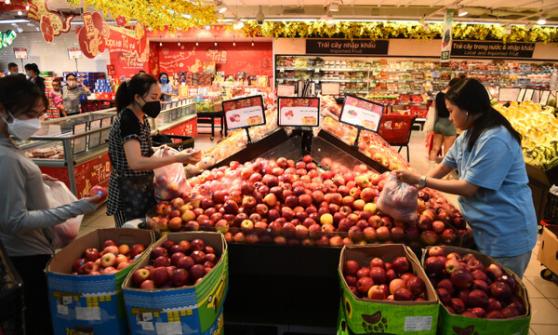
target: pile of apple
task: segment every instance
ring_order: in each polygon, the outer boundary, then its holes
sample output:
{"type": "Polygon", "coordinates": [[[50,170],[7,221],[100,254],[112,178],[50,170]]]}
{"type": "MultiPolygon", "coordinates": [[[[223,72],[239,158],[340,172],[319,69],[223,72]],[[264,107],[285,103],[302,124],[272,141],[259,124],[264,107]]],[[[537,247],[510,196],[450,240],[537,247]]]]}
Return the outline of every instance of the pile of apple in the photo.
{"type": "Polygon", "coordinates": [[[473,318],[503,319],[517,317],[526,313],[525,304],[519,294],[520,286],[513,277],[507,274],[500,265],[493,263],[486,266],[472,253],[462,255],[456,252],[447,252],[444,247],[435,246],[428,249],[428,256],[425,260],[424,267],[426,272],[436,289],[441,302],[451,313],[473,318]]]}
{"type": "Polygon", "coordinates": [[[147,290],[152,290],[158,288],[165,288],[180,287],[188,285],[194,285],[203,279],[203,277],[209,273],[217,263],[219,259],[214,248],[201,239],[193,239],[192,241],[184,240],[177,242],[170,240],[164,241],[161,246],[156,247],[151,251],[149,265],[140,268],[134,271],[131,280],[133,286],[139,288],[147,290]]]}
{"type": "Polygon", "coordinates": [[[113,240],[106,240],[103,244],[104,249],[100,251],[96,248],[88,248],[83,252],[82,257],[76,260],[73,264],[72,269],[72,273],[76,275],[90,275],[113,274],[127,267],[145,250],[145,246],[142,244],[133,244],[131,247],[127,244],[118,244],[113,240]]]}
{"type": "Polygon", "coordinates": [[[367,299],[394,301],[426,301],[426,286],[423,280],[412,272],[411,264],[405,256],[397,257],[391,262],[387,262],[378,257],[372,258],[369,263],[362,265],[355,260],[346,260],[343,269],[343,276],[352,293],[360,298],[367,299]]]}
{"type": "Polygon", "coordinates": [[[417,222],[404,223],[393,219],[376,209],[376,201],[384,185],[387,174],[379,174],[364,165],[358,165],[350,169],[327,158],[323,158],[319,168],[310,155],[297,162],[284,158],[273,160],[259,159],[243,164],[237,162],[205,172],[189,181],[193,188],[189,198],[176,198],[169,202],[159,202],[147,222],[152,229],[176,231],[216,230],[223,233],[227,241],[251,243],[269,243],[298,245],[341,246],[355,243],[392,242],[405,242],[413,246],[443,244],[454,244],[470,233],[459,211],[452,206],[437,192],[427,189],[419,191],[417,222]]]}

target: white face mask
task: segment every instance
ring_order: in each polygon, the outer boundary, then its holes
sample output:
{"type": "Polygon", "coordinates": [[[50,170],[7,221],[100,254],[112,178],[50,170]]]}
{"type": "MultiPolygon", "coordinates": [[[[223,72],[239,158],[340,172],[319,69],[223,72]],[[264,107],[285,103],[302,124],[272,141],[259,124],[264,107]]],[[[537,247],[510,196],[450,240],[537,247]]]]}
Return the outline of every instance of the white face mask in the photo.
{"type": "Polygon", "coordinates": [[[12,121],[10,122],[4,119],[8,129],[8,132],[13,136],[21,140],[26,140],[38,131],[41,127],[41,122],[39,118],[35,118],[26,120],[21,120],[16,118],[12,116],[12,121]]]}

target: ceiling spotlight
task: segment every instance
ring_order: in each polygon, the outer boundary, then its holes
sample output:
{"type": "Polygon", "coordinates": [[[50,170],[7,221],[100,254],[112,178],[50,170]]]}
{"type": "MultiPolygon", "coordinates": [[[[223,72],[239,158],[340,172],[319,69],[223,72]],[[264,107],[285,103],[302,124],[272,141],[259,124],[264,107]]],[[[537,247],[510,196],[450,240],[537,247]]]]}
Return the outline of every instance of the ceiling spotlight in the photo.
{"type": "Polygon", "coordinates": [[[327,9],[331,12],[339,12],[339,3],[336,1],[332,1],[327,7],[327,9]]]}
{"type": "Polygon", "coordinates": [[[258,24],[263,24],[265,19],[265,16],[263,12],[262,6],[259,6],[258,11],[255,18],[258,24]]]}
{"type": "Polygon", "coordinates": [[[161,43],[160,41],[159,46],[162,47],[163,45],[162,41],[161,43]]]}
{"type": "Polygon", "coordinates": [[[23,12],[20,10],[18,10],[17,15],[19,16],[23,16],[23,12]]]}
{"type": "Polygon", "coordinates": [[[467,16],[469,14],[468,11],[462,8],[461,7],[458,11],[458,16],[461,17],[467,16]]]}
{"type": "Polygon", "coordinates": [[[254,42],[251,42],[251,46],[254,47],[255,46],[254,42]]]}
{"type": "Polygon", "coordinates": [[[218,42],[214,42],[214,46],[217,47],[218,46],[218,42]]]}
{"type": "Polygon", "coordinates": [[[221,14],[223,14],[229,9],[221,2],[223,1],[216,1],[215,3],[217,7],[217,12],[221,14]]]}
{"type": "Polygon", "coordinates": [[[547,22],[545,17],[541,16],[537,21],[537,24],[540,25],[545,25],[546,23],[547,22]]]}
{"type": "Polygon", "coordinates": [[[181,46],[181,42],[178,42],[178,46],[181,46]]]}
{"type": "Polygon", "coordinates": [[[5,4],[8,5],[12,4],[11,3],[11,0],[5,0],[5,4]]]}
{"type": "Polygon", "coordinates": [[[195,45],[198,46],[199,46],[199,42],[196,42],[195,45]]]}
{"type": "Polygon", "coordinates": [[[28,3],[25,7],[25,10],[28,11],[30,10],[30,6],[28,3]]]}
{"type": "Polygon", "coordinates": [[[231,44],[235,47],[236,46],[236,42],[233,42],[233,44],[231,44]]]}

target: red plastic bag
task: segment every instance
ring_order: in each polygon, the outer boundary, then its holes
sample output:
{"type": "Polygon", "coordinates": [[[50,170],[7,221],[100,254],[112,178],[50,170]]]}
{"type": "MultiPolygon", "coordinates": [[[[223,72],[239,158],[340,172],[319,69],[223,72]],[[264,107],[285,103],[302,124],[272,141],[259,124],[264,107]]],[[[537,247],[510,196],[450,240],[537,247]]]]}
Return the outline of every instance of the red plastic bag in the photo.
{"type": "MultiPolygon", "coordinates": [[[[79,215],[53,227],[53,248],[61,248],[65,246],[75,239],[78,235],[82,220],[83,220],[84,215],[79,215]]],[[[49,181],[45,180],[43,184],[48,198],[49,207],[54,208],[71,203],[78,200],[63,182],[59,181],[49,181]]]]}
{"type": "Polygon", "coordinates": [[[386,181],[383,189],[379,196],[377,206],[383,213],[387,214],[397,220],[407,222],[411,222],[417,220],[417,204],[418,192],[417,188],[408,184],[401,182],[394,173],[390,173],[386,181]]]}
{"type": "MultiPolygon", "coordinates": [[[[154,170],[154,190],[156,199],[163,201],[168,201],[180,196],[184,196],[190,188],[186,176],[183,164],[179,163],[174,163],[154,170]]],[[[179,152],[172,148],[166,147],[161,147],[154,152],[153,157],[165,157],[170,155],[174,155],[179,152]]]]}

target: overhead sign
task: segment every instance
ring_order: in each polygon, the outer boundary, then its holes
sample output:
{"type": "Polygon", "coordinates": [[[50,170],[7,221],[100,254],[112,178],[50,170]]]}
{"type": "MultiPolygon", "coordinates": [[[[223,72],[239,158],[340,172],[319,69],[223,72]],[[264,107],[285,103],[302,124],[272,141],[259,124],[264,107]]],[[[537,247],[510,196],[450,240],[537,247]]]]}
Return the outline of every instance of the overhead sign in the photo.
{"type": "Polygon", "coordinates": [[[306,54],[334,54],[357,55],[387,55],[388,52],[389,40],[356,40],[334,39],[306,39],[306,54]]]}
{"type": "Polygon", "coordinates": [[[68,54],[70,59],[77,59],[81,58],[82,54],[81,50],[78,48],[68,48],[68,54]]]}
{"type": "Polygon", "coordinates": [[[444,29],[442,37],[441,54],[441,61],[446,63],[450,61],[450,58],[452,46],[452,30],[454,10],[448,9],[445,15],[444,25],[444,29]]]}
{"type": "Polygon", "coordinates": [[[453,41],[451,49],[451,57],[468,57],[477,58],[481,57],[492,58],[523,58],[527,59],[532,58],[535,47],[535,43],[512,43],[510,42],[506,43],[494,41],[453,41]]]}
{"type": "Polygon", "coordinates": [[[319,121],[320,99],[316,98],[290,97],[278,97],[278,126],[297,127],[315,127],[319,126],[319,121]]]}
{"type": "Polygon", "coordinates": [[[341,112],[340,119],[341,122],[372,131],[377,132],[379,127],[380,123],[385,107],[381,104],[364,99],[355,96],[347,95],[341,112]]]}
{"type": "Polygon", "coordinates": [[[266,123],[265,113],[262,95],[253,96],[224,101],[222,103],[222,108],[225,115],[226,127],[230,130],[234,129],[245,128],[262,125],[266,123]]]}

